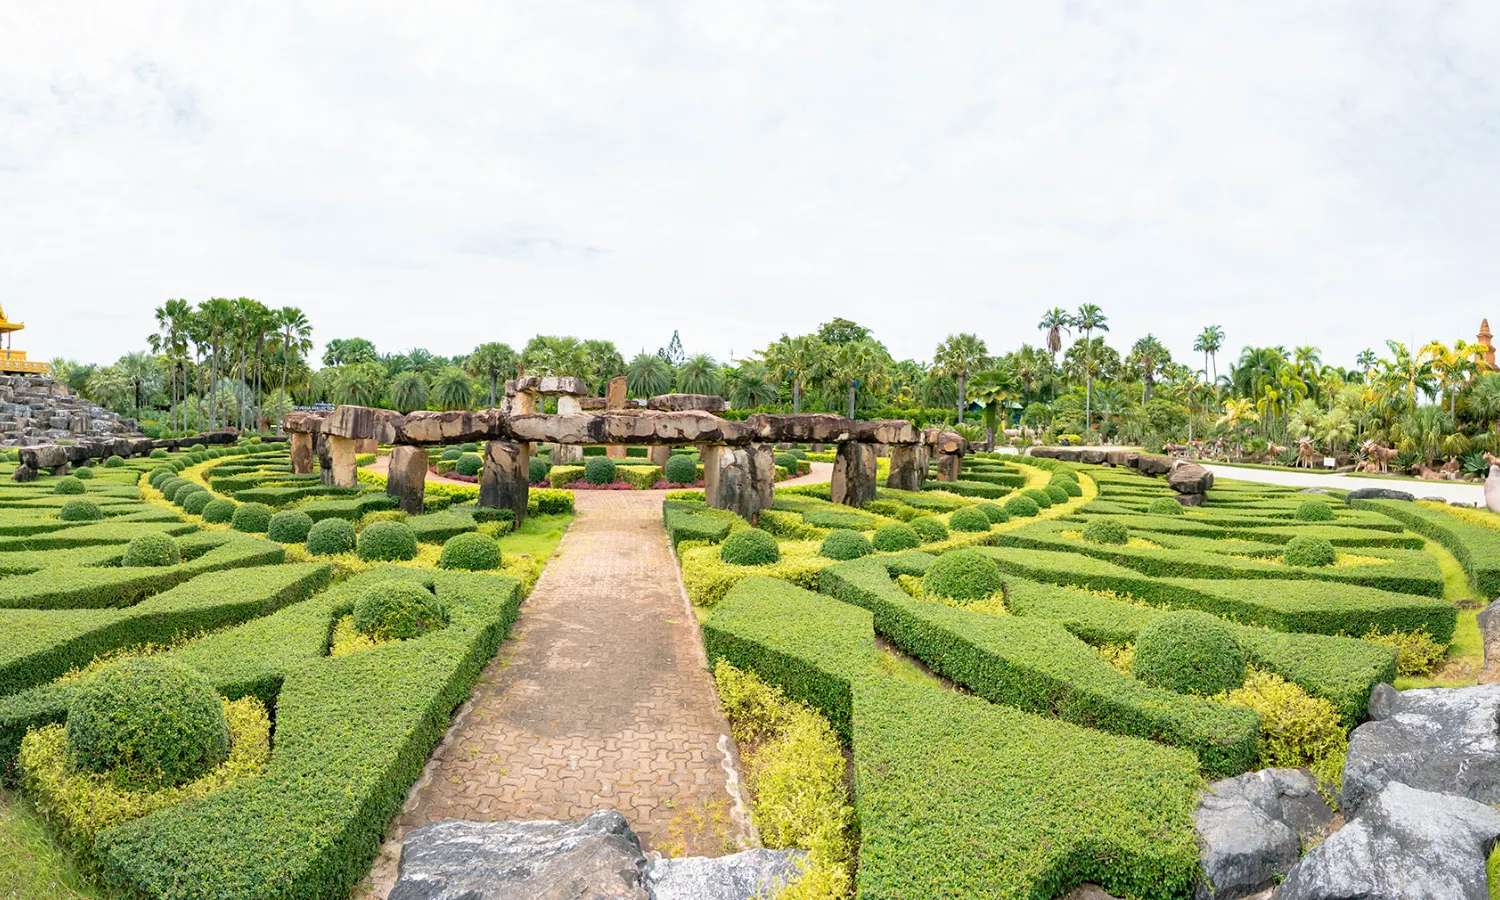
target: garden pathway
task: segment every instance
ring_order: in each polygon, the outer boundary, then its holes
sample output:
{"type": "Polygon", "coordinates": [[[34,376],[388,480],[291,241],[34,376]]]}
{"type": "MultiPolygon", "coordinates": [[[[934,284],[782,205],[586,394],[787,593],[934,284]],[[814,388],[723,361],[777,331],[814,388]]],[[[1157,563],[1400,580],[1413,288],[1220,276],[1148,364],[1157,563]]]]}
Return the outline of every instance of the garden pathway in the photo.
{"type": "Polygon", "coordinates": [[[578,514],[521,610],[513,633],[480,677],[394,823],[371,876],[370,892],[384,897],[393,885],[402,837],[408,829],[436,820],[578,819],[601,807],[621,811],[648,847],[674,854],[720,855],[756,843],[738,792],[738,760],[708,671],[700,634],[661,521],[662,491],[578,491],[575,499],[578,514]]]}
{"type": "Polygon", "coordinates": [[[1483,488],[1480,484],[1402,479],[1359,477],[1337,473],[1297,472],[1219,465],[1204,463],[1205,468],[1214,473],[1216,478],[1231,479],[1301,488],[1318,487],[1351,490],[1366,488],[1388,488],[1409,493],[1419,498],[1440,497],[1449,502],[1456,501],[1484,505],[1483,488]]]}

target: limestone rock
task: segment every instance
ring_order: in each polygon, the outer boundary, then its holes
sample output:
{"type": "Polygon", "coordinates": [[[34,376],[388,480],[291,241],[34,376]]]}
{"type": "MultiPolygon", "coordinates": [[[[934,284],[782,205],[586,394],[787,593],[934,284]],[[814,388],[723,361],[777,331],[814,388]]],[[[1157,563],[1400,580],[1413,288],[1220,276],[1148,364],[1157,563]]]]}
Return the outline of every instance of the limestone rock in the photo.
{"type": "Polygon", "coordinates": [[[779,890],[795,882],[800,876],[806,863],[806,855],[800,851],[757,848],[721,857],[655,858],[646,864],[644,879],[652,900],[748,900],[752,898],[775,896],[779,890]]]}
{"type": "Polygon", "coordinates": [[[938,456],[937,471],[939,481],[950,482],[959,480],[961,473],[962,458],[959,454],[953,453],[940,452],[938,456]]]}
{"type": "Polygon", "coordinates": [[[330,434],[325,436],[329,454],[332,486],[344,488],[353,488],[357,486],[356,439],[330,434]]]}
{"type": "Polygon", "coordinates": [[[400,509],[412,515],[418,515],[424,511],[425,499],[425,480],[428,468],[428,459],[425,451],[417,447],[404,445],[395,447],[390,453],[387,484],[387,494],[396,499],[400,509]]]}
{"type": "Polygon", "coordinates": [[[619,375],[612,378],[607,384],[605,395],[607,410],[614,410],[626,408],[628,400],[627,378],[623,375],[619,375]]]}
{"type": "Polygon", "coordinates": [[[74,395],[65,385],[44,374],[0,375],[0,447],[51,444],[63,439],[74,441],[83,438],[108,438],[139,435],[139,430],[135,422],[74,395]]]}
{"type": "Polygon", "coordinates": [[[918,443],[920,436],[918,431],[908,420],[860,420],[853,422],[851,433],[854,440],[887,445],[913,445],[918,443]]]}
{"type": "Polygon", "coordinates": [[[1121,467],[1135,468],[1139,462],[1141,454],[1131,451],[1113,450],[1115,451],[1108,451],[1105,456],[1105,463],[1112,466],[1121,467]]]}
{"type": "Polygon", "coordinates": [[[1275,768],[1247,773],[1212,783],[1200,798],[1195,820],[1204,880],[1198,887],[1197,897],[1218,900],[1237,900],[1270,887],[1296,863],[1302,849],[1326,832],[1334,814],[1317,790],[1315,781],[1306,770],[1275,768]]]}
{"type": "Polygon", "coordinates": [[[354,439],[373,439],[377,442],[394,443],[404,423],[404,416],[392,410],[347,404],[338,406],[323,420],[322,431],[331,436],[354,439]]]}
{"type": "Polygon", "coordinates": [[[1108,451],[1095,448],[1087,448],[1080,451],[1078,457],[1080,461],[1086,464],[1099,465],[1107,461],[1107,457],[1108,451]]]}
{"type": "Polygon", "coordinates": [[[505,389],[507,395],[522,393],[533,393],[547,395],[563,395],[586,396],[590,393],[583,379],[575,376],[538,375],[524,375],[518,378],[506,382],[505,389]]]}
{"type": "Polygon", "coordinates": [[[1394,900],[1429,900],[1433,898],[1487,900],[1486,858],[1500,832],[1500,813],[1484,804],[1456,796],[1419,790],[1393,781],[1369,799],[1351,821],[1306,855],[1290,872],[1277,895],[1278,900],[1344,900],[1348,898],[1390,898],[1394,900]]]}
{"type": "Polygon", "coordinates": [[[312,465],[314,453],[314,434],[304,431],[289,431],[289,445],[291,469],[294,474],[310,474],[312,470],[312,465]]]}
{"type": "Polygon", "coordinates": [[[289,433],[315,433],[322,430],[322,424],[325,417],[323,413],[308,411],[293,411],[284,416],[282,422],[282,430],[289,433]]]}
{"type": "Polygon", "coordinates": [[[759,511],[770,506],[773,501],[774,481],[774,456],[768,444],[754,444],[746,447],[717,447],[702,455],[705,472],[705,497],[709,506],[733,511],[752,523],[758,522],[759,511]]]}
{"type": "Polygon", "coordinates": [[[831,414],[808,413],[787,415],[758,413],[747,417],[743,423],[757,441],[772,443],[787,441],[807,443],[830,443],[849,440],[854,423],[851,419],[831,414]]]}
{"type": "Polygon", "coordinates": [[[1384,684],[1372,692],[1369,713],[1371,719],[1352,731],[1339,806],[1348,813],[1355,813],[1390,782],[1400,782],[1416,789],[1453,794],[1487,804],[1500,803],[1500,683],[1464,688],[1431,688],[1398,692],[1384,684]]]}
{"type": "Polygon", "coordinates": [[[405,416],[396,439],[399,443],[426,444],[459,443],[486,439],[491,436],[491,427],[499,415],[493,411],[476,412],[458,410],[454,411],[415,411],[405,416]]]}
{"type": "Polygon", "coordinates": [[[832,502],[859,507],[875,499],[877,488],[877,459],[873,447],[867,444],[842,441],[837,448],[830,487],[832,502]]]}
{"type": "Polygon", "coordinates": [[[599,811],[576,823],[545,821],[484,823],[450,820],[417,827],[406,836],[400,857],[398,881],[389,896],[390,900],[483,900],[487,898],[534,898],[538,900],[573,900],[577,898],[608,898],[622,900],[646,900],[649,896],[643,881],[644,858],[636,835],[617,811],[599,811]]]}
{"type": "Polygon", "coordinates": [[[514,522],[518,527],[525,520],[529,498],[529,455],[525,446],[517,443],[496,440],[488,442],[484,448],[478,505],[482,506],[513,510],[514,522]]]}
{"type": "Polygon", "coordinates": [[[1415,501],[1414,495],[1406,492],[1388,488],[1361,488],[1350,491],[1345,498],[1346,503],[1350,504],[1354,501],[1365,499],[1378,499],[1408,501],[1415,501]]]}
{"type": "Polygon", "coordinates": [[[892,445],[890,455],[891,463],[887,483],[887,487],[905,490],[920,491],[926,478],[926,448],[922,445],[892,445]]]}
{"type": "Polygon", "coordinates": [[[1213,474],[1199,464],[1183,460],[1176,460],[1172,464],[1167,476],[1168,485],[1180,494],[1206,494],[1213,484],[1214,480],[1213,474]]]}
{"type": "Polygon", "coordinates": [[[1491,643],[1500,648],[1500,598],[1490,602],[1478,615],[1478,623],[1484,647],[1484,664],[1487,669],[1491,663],[1491,643]]]}
{"type": "Polygon", "coordinates": [[[715,395],[672,393],[652,397],[647,400],[646,406],[648,410],[672,412],[697,411],[715,413],[722,412],[727,406],[725,399],[715,395]]]}
{"type": "Polygon", "coordinates": [[[1136,467],[1142,474],[1152,476],[1167,475],[1171,470],[1175,460],[1170,457],[1155,455],[1148,455],[1144,454],[1139,456],[1136,467]]]}

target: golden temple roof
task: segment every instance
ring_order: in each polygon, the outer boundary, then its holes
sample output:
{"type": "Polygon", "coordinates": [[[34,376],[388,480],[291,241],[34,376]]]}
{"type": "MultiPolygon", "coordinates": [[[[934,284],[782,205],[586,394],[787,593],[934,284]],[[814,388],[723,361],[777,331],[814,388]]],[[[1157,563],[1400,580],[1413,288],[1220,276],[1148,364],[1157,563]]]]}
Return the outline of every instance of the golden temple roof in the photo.
{"type": "Polygon", "coordinates": [[[24,323],[18,322],[11,322],[6,318],[2,307],[0,307],[0,333],[18,331],[24,328],[24,323]]]}

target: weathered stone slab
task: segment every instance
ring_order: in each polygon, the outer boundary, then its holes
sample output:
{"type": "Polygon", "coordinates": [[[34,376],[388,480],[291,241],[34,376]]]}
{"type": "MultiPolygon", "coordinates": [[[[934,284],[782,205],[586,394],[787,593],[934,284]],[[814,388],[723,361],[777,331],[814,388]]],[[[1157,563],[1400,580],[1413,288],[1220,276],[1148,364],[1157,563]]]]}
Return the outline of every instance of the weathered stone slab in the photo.
{"type": "Polygon", "coordinates": [[[888,445],[917,444],[922,437],[917,428],[906,420],[887,419],[885,420],[857,420],[852,423],[851,434],[853,440],[888,445]]]}
{"type": "Polygon", "coordinates": [[[892,445],[890,454],[891,464],[886,487],[904,490],[920,491],[926,478],[926,464],[924,448],[920,445],[892,445]]]}
{"type": "Polygon", "coordinates": [[[601,416],[585,416],[599,421],[602,427],[601,438],[594,443],[643,444],[686,444],[707,443],[740,445],[750,443],[753,433],[742,423],[725,420],[708,413],[698,412],[681,412],[671,413],[640,411],[608,412],[601,416]]]}
{"type": "Polygon", "coordinates": [[[481,412],[463,411],[416,411],[406,415],[394,442],[420,445],[429,444],[458,443],[483,440],[494,436],[499,415],[497,411],[487,410],[481,412]]]}
{"type": "Polygon", "coordinates": [[[1406,501],[1415,501],[1415,496],[1407,492],[1386,488],[1358,488],[1347,493],[1345,499],[1346,503],[1351,503],[1356,500],[1369,499],[1380,499],[1406,501]]]}
{"type": "Polygon", "coordinates": [[[648,451],[648,458],[653,465],[665,467],[670,456],[671,446],[666,444],[658,444],[650,447],[648,451]]]}
{"type": "Polygon", "coordinates": [[[586,396],[590,393],[583,379],[573,376],[543,375],[525,375],[506,382],[505,389],[507,395],[530,393],[546,395],[561,395],[586,396]]]}
{"type": "Polygon", "coordinates": [[[1177,461],[1171,457],[1158,455],[1143,454],[1138,457],[1136,468],[1143,474],[1151,476],[1163,476],[1171,472],[1173,464],[1177,461]]]}
{"type": "Polygon", "coordinates": [[[754,436],[755,440],[770,443],[786,441],[802,443],[829,443],[850,440],[854,420],[830,414],[804,414],[790,415],[768,414],[755,414],[746,418],[743,424],[754,436]]]}
{"type": "Polygon", "coordinates": [[[293,411],[284,416],[282,422],[282,430],[289,433],[303,432],[314,433],[321,431],[325,414],[308,411],[293,411]]]}
{"type": "Polygon", "coordinates": [[[932,451],[941,454],[955,454],[961,456],[968,452],[968,443],[961,435],[953,431],[937,429],[928,429],[923,436],[924,443],[928,444],[932,451]]]}
{"type": "Polygon", "coordinates": [[[652,397],[647,400],[646,408],[650,410],[673,412],[696,411],[718,413],[726,410],[727,402],[723,397],[713,395],[672,393],[652,397]]]}
{"type": "Polygon", "coordinates": [[[1500,598],[1492,601],[1478,614],[1477,619],[1484,647],[1484,664],[1487,669],[1492,661],[1492,645],[1500,649],[1500,598]]]}
{"type": "Polygon", "coordinates": [[[877,459],[873,447],[867,444],[846,441],[839,444],[836,452],[829,495],[834,503],[860,507],[874,499],[877,491],[877,459]]]}
{"type": "Polygon", "coordinates": [[[1172,465],[1167,477],[1168,485],[1181,494],[1206,494],[1213,484],[1214,478],[1212,473],[1199,464],[1184,460],[1175,460],[1172,465]]]}
{"type": "Polygon", "coordinates": [[[425,507],[425,480],[428,468],[428,459],[425,451],[417,446],[403,445],[394,448],[390,454],[386,493],[397,500],[399,508],[412,515],[421,514],[425,507]]]}
{"type": "Polygon", "coordinates": [[[1325,835],[1334,814],[1318,792],[1316,782],[1306,770],[1274,768],[1244,774],[1212,783],[1202,794],[1194,817],[1203,878],[1195,894],[1202,900],[1237,900],[1273,886],[1299,859],[1302,849],[1325,835]]]}
{"type": "Polygon", "coordinates": [[[357,486],[356,441],[352,438],[329,434],[325,437],[329,452],[332,474],[331,482],[335,487],[352,488],[357,486]]]}
{"type": "Polygon", "coordinates": [[[306,431],[288,431],[290,459],[293,474],[311,474],[314,452],[314,435],[306,431]]]}
{"type": "Polygon", "coordinates": [[[1484,496],[1487,509],[1492,512],[1500,513],[1500,459],[1487,454],[1490,465],[1488,474],[1484,484],[1484,496]]]}
{"type": "Polygon", "coordinates": [[[617,410],[626,408],[628,401],[628,393],[627,380],[623,374],[610,379],[606,387],[605,397],[607,410],[617,410]]]}
{"type": "Polygon", "coordinates": [[[705,496],[709,506],[733,511],[753,524],[758,521],[759,512],[773,503],[774,479],[774,455],[768,445],[753,444],[745,447],[717,447],[716,451],[703,457],[705,469],[705,496]],[[708,475],[712,465],[713,477],[708,475]]]}
{"type": "Polygon", "coordinates": [[[322,427],[323,433],[338,437],[357,439],[373,439],[378,442],[394,443],[405,419],[401,414],[391,410],[355,405],[339,405],[323,421],[322,427]]]}
{"type": "Polygon", "coordinates": [[[484,449],[478,505],[513,510],[515,523],[519,525],[525,520],[529,496],[529,460],[526,446],[515,442],[495,440],[487,443],[484,449]]]}

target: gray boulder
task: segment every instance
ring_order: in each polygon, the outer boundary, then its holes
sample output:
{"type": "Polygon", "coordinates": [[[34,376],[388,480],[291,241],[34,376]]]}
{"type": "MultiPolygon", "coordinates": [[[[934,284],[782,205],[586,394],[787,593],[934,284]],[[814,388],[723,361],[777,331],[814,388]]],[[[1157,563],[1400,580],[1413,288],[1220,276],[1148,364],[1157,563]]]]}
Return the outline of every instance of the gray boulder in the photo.
{"type": "Polygon", "coordinates": [[[1213,782],[1202,795],[1194,818],[1203,875],[1197,889],[1197,897],[1218,900],[1237,900],[1269,888],[1296,863],[1303,849],[1325,834],[1334,814],[1316,789],[1316,781],[1305,769],[1271,768],[1213,782]]]}
{"type": "Polygon", "coordinates": [[[1351,898],[1389,898],[1393,900],[1429,900],[1433,899],[1488,900],[1486,860],[1500,832],[1500,813],[1484,804],[1454,796],[1418,790],[1393,781],[1367,802],[1356,817],[1308,854],[1290,871],[1276,896],[1280,900],[1347,900],[1351,898]]]}
{"type": "Polygon", "coordinates": [[[1478,626],[1480,630],[1483,643],[1485,668],[1491,664],[1491,643],[1500,646],[1500,598],[1490,602],[1478,615],[1478,626]]]}
{"type": "Polygon", "coordinates": [[[614,811],[599,811],[576,823],[549,821],[483,823],[453,820],[424,825],[408,833],[401,851],[398,881],[389,896],[390,900],[485,900],[489,898],[534,898],[540,900],[583,898],[649,900],[643,880],[644,858],[638,839],[622,815],[614,811]]]}
{"type": "Polygon", "coordinates": [[[1167,477],[1168,484],[1179,494],[1204,495],[1214,484],[1214,475],[1199,464],[1183,460],[1177,460],[1172,465],[1167,477]]]}
{"type": "Polygon", "coordinates": [[[1415,501],[1414,495],[1402,491],[1386,488],[1361,488],[1350,491],[1346,496],[1346,503],[1351,503],[1356,500],[1369,499],[1379,499],[1409,501],[1415,501]]]}
{"type": "Polygon", "coordinates": [[[1370,720],[1352,731],[1340,800],[1341,809],[1352,815],[1389,783],[1399,782],[1418,789],[1457,795],[1486,804],[1500,803],[1500,683],[1458,689],[1432,688],[1398,692],[1384,684],[1372,691],[1369,707],[1370,720]]]}
{"type": "Polygon", "coordinates": [[[755,897],[770,897],[799,878],[806,864],[806,855],[800,851],[757,848],[718,858],[655,858],[647,864],[645,872],[646,885],[652,900],[744,900],[755,897]]]}

